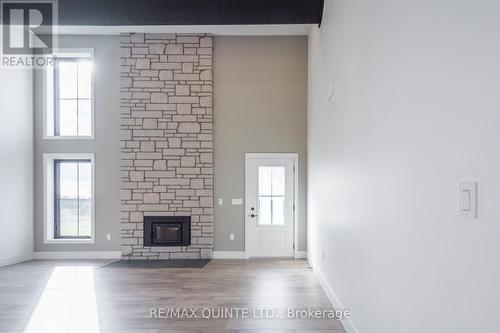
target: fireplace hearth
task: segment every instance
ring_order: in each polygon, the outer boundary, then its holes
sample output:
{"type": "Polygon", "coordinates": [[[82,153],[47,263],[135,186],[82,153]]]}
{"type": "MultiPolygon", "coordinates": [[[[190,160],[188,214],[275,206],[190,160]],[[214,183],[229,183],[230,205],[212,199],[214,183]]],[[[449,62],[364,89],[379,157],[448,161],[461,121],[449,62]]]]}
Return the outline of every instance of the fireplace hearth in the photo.
{"type": "Polygon", "coordinates": [[[144,219],[144,246],[188,246],[191,242],[191,218],[188,216],[146,216],[144,219]]]}

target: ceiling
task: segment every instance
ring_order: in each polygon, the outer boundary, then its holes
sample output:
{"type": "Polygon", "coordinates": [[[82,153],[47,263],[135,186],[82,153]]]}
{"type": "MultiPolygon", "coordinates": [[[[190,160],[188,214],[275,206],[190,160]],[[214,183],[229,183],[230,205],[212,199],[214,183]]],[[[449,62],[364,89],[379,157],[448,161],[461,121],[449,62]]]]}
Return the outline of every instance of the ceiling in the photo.
{"type": "Polygon", "coordinates": [[[235,25],[293,25],[320,24],[323,10],[323,0],[83,0],[58,0],[58,26],[78,26],[82,27],[101,26],[148,26],[235,25]]]}

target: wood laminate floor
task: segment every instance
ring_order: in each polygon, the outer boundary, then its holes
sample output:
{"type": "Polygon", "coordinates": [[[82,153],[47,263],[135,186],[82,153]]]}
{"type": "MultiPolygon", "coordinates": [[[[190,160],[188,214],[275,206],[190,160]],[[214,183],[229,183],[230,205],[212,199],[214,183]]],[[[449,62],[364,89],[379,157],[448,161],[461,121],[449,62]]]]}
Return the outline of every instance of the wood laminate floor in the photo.
{"type": "Polygon", "coordinates": [[[33,261],[0,268],[0,332],[60,333],[97,333],[140,332],[149,333],[172,332],[243,332],[250,333],[271,332],[304,333],[308,332],[337,333],[344,332],[339,321],[332,319],[303,318],[295,319],[288,318],[289,309],[312,309],[331,310],[328,300],[312,271],[303,260],[254,260],[246,261],[226,260],[214,260],[203,268],[123,268],[101,267],[110,261],[33,261]],[[176,309],[192,318],[164,318],[170,309],[174,310],[173,316],[177,317],[176,309]],[[193,317],[190,309],[197,308],[193,317]]]}

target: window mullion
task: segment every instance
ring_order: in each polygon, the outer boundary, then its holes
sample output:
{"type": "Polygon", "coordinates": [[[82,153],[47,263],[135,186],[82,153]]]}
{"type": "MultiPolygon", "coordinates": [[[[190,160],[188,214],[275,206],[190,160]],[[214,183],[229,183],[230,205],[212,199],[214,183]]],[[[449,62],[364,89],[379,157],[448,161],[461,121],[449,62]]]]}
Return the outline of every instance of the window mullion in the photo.
{"type": "Polygon", "coordinates": [[[59,178],[59,163],[58,161],[54,161],[54,222],[54,237],[59,239],[60,235],[60,211],[59,213],[60,208],[59,193],[60,195],[59,183],[60,185],[59,178]]]}
{"type": "Polygon", "coordinates": [[[59,79],[59,62],[61,61],[56,59],[54,69],[54,74],[53,72],[54,78],[54,87],[53,85],[54,93],[54,126],[54,135],[59,137],[60,133],[60,127],[59,129],[60,123],[59,119],[60,115],[60,112],[59,107],[60,109],[59,100],[59,88],[60,84],[59,79]]]}
{"type": "Polygon", "coordinates": [[[271,198],[271,224],[274,225],[274,220],[273,207],[274,201],[272,195],[271,198]]]}
{"type": "Polygon", "coordinates": [[[79,63],[77,59],[76,70],[76,100],[77,122],[77,135],[78,137],[80,133],[79,130],[79,90],[79,63]]]}
{"type": "Polygon", "coordinates": [[[270,198],[271,198],[270,202],[271,214],[271,219],[270,217],[271,225],[275,224],[274,223],[273,218],[274,217],[273,210],[273,181],[274,167],[271,167],[270,187],[271,194],[270,198]]]}

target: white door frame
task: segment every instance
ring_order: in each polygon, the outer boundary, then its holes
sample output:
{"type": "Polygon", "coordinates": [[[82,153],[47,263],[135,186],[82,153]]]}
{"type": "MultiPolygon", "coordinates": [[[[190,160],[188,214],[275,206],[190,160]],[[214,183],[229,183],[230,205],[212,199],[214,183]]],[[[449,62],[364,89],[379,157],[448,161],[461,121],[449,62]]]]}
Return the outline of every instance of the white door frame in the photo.
{"type": "Polygon", "coordinates": [[[250,167],[250,160],[256,158],[286,158],[293,159],[294,173],[293,203],[295,208],[293,212],[293,229],[294,237],[293,235],[294,242],[293,249],[294,259],[299,259],[298,250],[298,189],[299,185],[298,176],[298,161],[299,157],[298,153],[245,153],[245,203],[244,207],[245,227],[245,258],[250,259],[250,225],[247,213],[247,199],[249,196],[248,192],[250,179],[248,171],[250,167]]]}

